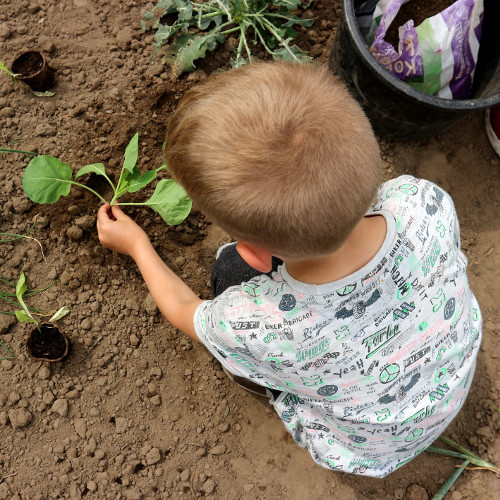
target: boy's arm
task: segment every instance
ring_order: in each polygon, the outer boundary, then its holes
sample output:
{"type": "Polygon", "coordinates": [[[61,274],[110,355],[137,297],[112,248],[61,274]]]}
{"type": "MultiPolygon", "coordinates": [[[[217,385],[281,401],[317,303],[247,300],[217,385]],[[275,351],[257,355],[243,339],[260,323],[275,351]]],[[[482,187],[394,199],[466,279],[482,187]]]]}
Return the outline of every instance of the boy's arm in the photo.
{"type": "Polygon", "coordinates": [[[199,341],[194,325],[194,315],[197,307],[203,302],[158,256],[145,232],[116,206],[111,207],[107,204],[100,208],[97,220],[97,228],[100,241],[107,248],[132,257],[136,263],[153,298],[161,311],[171,324],[182,331],[194,340],[199,341]]]}

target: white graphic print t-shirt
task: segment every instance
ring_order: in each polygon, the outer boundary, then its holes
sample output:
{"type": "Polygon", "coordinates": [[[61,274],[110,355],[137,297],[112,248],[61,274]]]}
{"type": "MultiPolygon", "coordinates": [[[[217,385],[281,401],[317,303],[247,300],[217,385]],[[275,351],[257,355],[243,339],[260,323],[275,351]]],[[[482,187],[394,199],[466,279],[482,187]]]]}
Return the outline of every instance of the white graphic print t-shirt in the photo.
{"type": "Polygon", "coordinates": [[[350,276],[328,284],[314,285],[297,281],[287,273],[285,264],[271,277],[261,275],[242,285],[232,287],[213,300],[201,303],[195,315],[195,327],[199,338],[227,370],[260,384],[283,392],[273,404],[288,431],[299,445],[308,450],[316,462],[327,468],[382,478],[409,461],[433,442],[454,418],[463,404],[471,384],[481,337],[481,313],[466,276],[467,259],[460,250],[459,227],[453,203],[449,195],[433,183],[403,175],[380,186],[377,202],[369,213],[384,215],[387,223],[387,235],[382,247],[372,261],[350,276]]]}

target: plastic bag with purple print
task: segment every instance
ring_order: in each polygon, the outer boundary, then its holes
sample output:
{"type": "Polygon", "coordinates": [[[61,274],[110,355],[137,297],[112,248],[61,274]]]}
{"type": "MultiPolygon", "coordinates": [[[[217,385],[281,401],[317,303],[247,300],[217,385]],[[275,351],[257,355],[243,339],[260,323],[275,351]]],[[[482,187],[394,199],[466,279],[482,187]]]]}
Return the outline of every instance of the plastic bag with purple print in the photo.
{"type": "Polygon", "coordinates": [[[356,9],[356,14],[359,28],[370,46],[370,50],[379,63],[398,78],[405,81],[419,91],[447,99],[464,99],[470,96],[474,72],[478,56],[484,7],[483,0],[458,0],[440,13],[426,19],[417,28],[411,19],[399,28],[399,45],[397,50],[389,43],[384,40],[387,30],[403,4],[410,0],[369,0],[356,9]]]}

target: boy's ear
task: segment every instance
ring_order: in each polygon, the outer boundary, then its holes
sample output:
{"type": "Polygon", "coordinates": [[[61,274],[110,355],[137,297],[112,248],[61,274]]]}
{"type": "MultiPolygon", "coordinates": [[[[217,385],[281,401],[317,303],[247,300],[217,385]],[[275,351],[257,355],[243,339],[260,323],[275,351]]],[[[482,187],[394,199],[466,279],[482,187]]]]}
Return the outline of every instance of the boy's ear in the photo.
{"type": "Polygon", "coordinates": [[[258,271],[265,273],[270,272],[272,267],[272,254],[269,252],[251,244],[243,242],[237,242],[236,248],[239,254],[247,264],[258,271]]]}

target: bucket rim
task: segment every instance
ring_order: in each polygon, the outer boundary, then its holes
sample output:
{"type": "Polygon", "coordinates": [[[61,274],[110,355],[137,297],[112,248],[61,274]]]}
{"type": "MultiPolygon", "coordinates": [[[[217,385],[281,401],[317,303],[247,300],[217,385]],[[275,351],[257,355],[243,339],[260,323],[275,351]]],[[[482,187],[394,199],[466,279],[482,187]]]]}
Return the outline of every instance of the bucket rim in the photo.
{"type": "Polygon", "coordinates": [[[379,64],[369,49],[367,44],[359,30],[354,11],[354,0],[343,0],[343,15],[351,35],[355,42],[355,48],[370,67],[374,71],[381,77],[385,79],[388,85],[394,90],[402,94],[434,107],[450,110],[450,103],[453,103],[453,110],[474,110],[488,108],[500,102],[500,91],[485,97],[466,99],[446,99],[424,93],[415,89],[397,78],[379,64]]]}

